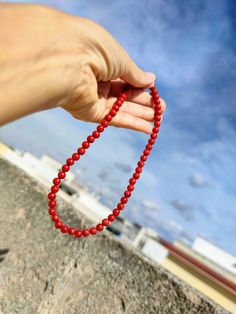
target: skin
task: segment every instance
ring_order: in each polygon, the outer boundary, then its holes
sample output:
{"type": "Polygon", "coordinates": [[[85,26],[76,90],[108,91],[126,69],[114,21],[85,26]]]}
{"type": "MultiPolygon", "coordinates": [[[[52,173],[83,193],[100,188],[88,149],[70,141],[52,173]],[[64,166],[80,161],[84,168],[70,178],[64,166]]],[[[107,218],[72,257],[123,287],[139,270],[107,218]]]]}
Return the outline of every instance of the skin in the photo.
{"type": "MultiPolygon", "coordinates": [[[[108,112],[126,84],[132,85],[126,100],[117,114],[110,123],[110,125],[141,131],[147,133],[151,133],[154,113],[153,105],[150,95],[145,89],[154,85],[155,77],[152,73],[145,72],[138,67],[127,53],[107,30],[91,20],[67,14],[46,6],[26,4],[14,4],[0,3],[0,126],[32,113],[53,108],[60,107],[69,112],[74,118],[85,121],[99,123],[108,112]]],[[[166,108],[162,99],[162,111],[166,108]]]]}

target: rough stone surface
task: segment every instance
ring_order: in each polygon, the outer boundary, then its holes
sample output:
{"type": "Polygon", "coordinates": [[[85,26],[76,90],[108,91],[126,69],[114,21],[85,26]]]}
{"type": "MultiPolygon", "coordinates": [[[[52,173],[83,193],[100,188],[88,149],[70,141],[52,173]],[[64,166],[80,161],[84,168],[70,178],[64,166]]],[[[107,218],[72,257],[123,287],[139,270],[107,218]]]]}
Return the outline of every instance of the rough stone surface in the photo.
{"type": "MultiPolygon", "coordinates": [[[[156,264],[149,261],[124,244],[113,238],[107,230],[94,237],[78,239],[63,235],[54,228],[47,212],[47,196],[48,190],[16,167],[0,158],[0,313],[8,314],[19,313],[29,314],[96,313],[108,314],[133,313],[177,313],[181,314],[186,313],[225,313],[227,312],[156,264]]],[[[70,205],[65,203],[58,195],[58,207],[64,221],[69,224],[73,223],[77,227],[89,226],[90,222],[70,205]]]]}

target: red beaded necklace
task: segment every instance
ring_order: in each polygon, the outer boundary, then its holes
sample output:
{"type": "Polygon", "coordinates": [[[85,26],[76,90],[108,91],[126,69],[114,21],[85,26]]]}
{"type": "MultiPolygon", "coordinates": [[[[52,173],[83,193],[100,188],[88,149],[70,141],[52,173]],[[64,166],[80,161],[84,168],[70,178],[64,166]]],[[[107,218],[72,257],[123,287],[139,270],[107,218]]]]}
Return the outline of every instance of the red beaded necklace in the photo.
{"type": "Polygon", "coordinates": [[[68,172],[75,161],[78,161],[82,155],[86,154],[86,151],[95,140],[100,137],[100,135],[109,124],[109,123],[117,113],[127,97],[128,93],[127,89],[123,92],[113,105],[110,111],[103,119],[92,134],[88,136],[86,141],[82,142],[82,146],[78,148],[77,152],[73,153],[71,157],[66,160],[66,164],[62,165],[57,177],[53,179],[53,184],[50,192],[48,195],[49,203],[48,201],[49,208],[48,212],[55,224],[56,228],[60,229],[62,233],[67,233],[72,236],[79,238],[83,236],[87,237],[91,234],[94,235],[98,232],[100,232],[112,222],[113,222],[124,208],[128,201],[135,186],[136,182],[140,177],[143,168],[152,148],[155,143],[161,122],[162,113],[160,97],[159,97],[157,89],[154,87],[150,87],[150,92],[155,106],[154,123],[153,129],[147,144],[137,164],[135,171],[130,179],[127,188],[116,207],[108,217],[104,219],[94,227],[90,227],[90,229],[86,229],[80,230],[73,227],[68,227],[67,225],[63,224],[59,216],[56,211],[56,194],[59,190],[60,183],[66,176],[66,172],[68,172]]]}

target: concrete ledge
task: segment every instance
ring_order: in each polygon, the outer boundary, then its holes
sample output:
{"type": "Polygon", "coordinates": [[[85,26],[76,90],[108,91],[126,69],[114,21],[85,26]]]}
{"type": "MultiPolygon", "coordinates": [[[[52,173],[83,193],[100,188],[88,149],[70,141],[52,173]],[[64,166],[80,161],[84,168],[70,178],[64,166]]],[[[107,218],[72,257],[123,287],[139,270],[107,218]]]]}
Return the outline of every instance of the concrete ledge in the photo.
{"type": "MultiPolygon", "coordinates": [[[[94,237],[78,239],[63,235],[53,227],[47,212],[47,196],[48,190],[14,166],[0,158],[0,312],[5,314],[22,313],[26,314],[99,313],[105,314],[134,313],[199,313],[227,313],[225,311],[195,290],[173,276],[162,268],[148,260],[115,239],[106,230],[94,237]]],[[[91,224],[87,219],[66,203],[58,196],[58,207],[62,217],[65,222],[82,228],[91,224]]]]}

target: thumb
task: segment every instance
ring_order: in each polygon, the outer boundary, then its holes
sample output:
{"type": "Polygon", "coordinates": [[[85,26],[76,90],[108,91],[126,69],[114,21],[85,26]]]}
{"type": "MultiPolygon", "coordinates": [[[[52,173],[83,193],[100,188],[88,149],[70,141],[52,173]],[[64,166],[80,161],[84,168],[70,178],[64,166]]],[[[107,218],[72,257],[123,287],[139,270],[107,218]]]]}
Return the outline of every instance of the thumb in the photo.
{"type": "Polygon", "coordinates": [[[144,88],[151,87],[155,81],[156,78],[154,73],[149,72],[145,72],[138,67],[128,54],[129,53],[125,53],[125,60],[123,60],[125,63],[125,71],[123,75],[122,74],[121,79],[133,86],[139,88],[144,88]]]}

